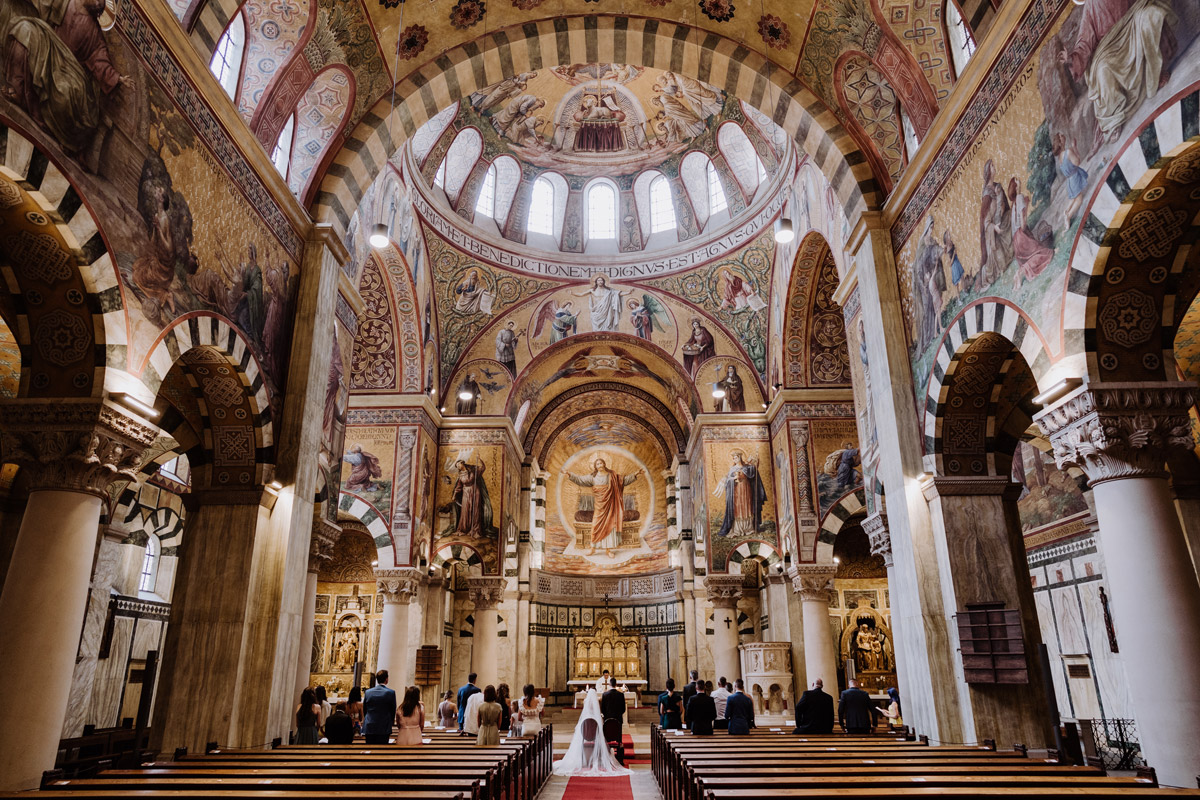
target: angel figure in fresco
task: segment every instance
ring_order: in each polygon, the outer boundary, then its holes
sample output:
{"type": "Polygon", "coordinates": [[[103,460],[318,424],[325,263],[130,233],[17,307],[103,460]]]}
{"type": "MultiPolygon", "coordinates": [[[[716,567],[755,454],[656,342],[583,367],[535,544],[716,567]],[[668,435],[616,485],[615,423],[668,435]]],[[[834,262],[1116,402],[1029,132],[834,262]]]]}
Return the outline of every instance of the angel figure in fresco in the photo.
{"type": "Polygon", "coordinates": [[[685,102],[696,117],[703,120],[720,112],[724,103],[716,91],[697,80],[669,71],[663,73],[654,89],[664,94],[668,94],[685,102]]]}
{"type": "Polygon", "coordinates": [[[638,337],[647,340],[652,340],[652,334],[656,328],[661,331],[671,324],[665,306],[656,298],[648,293],[642,295],[641,301],[631,299],[627,301],[627,307],[630,311],[630,320],[638,337]]]}
{"type": "Polygon", "coordinates": [[[620,547],[625,510],[623,489],[638,479],[639,472],[623,475],[607,467],[606,461],[600,456],[593,460],[593,472],[589,475],[578,475],[565,470],[560,471],[567,479],[578,486],[592,488],[594,497],[591,538],[591,547],[587,555],[594,555],[597,548],[604,549],[609,557],[613,556],[613,551],[620,547]]]}
{"type": "Polygon", "coordinates": [[[540,308],[534,325],[534,338],[540,337],[548,323],[550,327],[550,344],[555,343],[577,332],[577,322],[578,314],[574,310],[570,301],[560,305],[552,299],[540,308]]]}
{"type": "Polygon", "coordinates": [[[376,489],[374,481],[382,476],[382,470],[377,457],[363,449],[361,444],[354,444],[348,453],[343,456],[343,461],[351,465],[351,470],[344,487],[346,491],[354,492],[371,491],[376,489]]]}
{"type": "Polygon", "coordinates": [[[450,523],[442,535],[457,535],[474,538],[484,538],[494,534],[493,511],[486,481],[486,467],[481,457],[477,463],[470,463],[474,452],[469,450],[445,467],[447,473],[455,478],[451,501],[438,509],[440,513],[453,515],[450,523]]]}
{"type": "Polygon", "coordinates": [[[716,412],[745,412],[744,386],[735,365],[730,364],[725,367],[717,366],[717,373],[720,379],[713,384],[714,396],[716,391],[722,391],[723,395],[716,402],[716,412]]]}
{"type": "Polygon", "coordinates": [[[746,461],[741,450],[733,450],[730,455],[731,465],[725,477],[713,492],[714,497],[723,498],[725,502],[725,512],[722,524],[716,535],[722,537],[730,536],[743,537],[756,535],[762,526],[762,508],[766,501],[766,492],[755,460],[746,461]]]}
{"type": "Polygon", "coordinates": [[[706,129],[704,121],[697,117],[683,100],[675,95],[664,92],[651,98],[651,104],[660,108],[654,116],[654,130],[660,139],[669,144],[677,144],[689,141],[703,134],[706,129]]]}
{"type": "Polygon", "coordinates": [[[475,92],[470,95],[470,102],[475,111],[481,113],[489,110],[518,96],[523,93],[529,80],[536,78],[537,72],[523,72],[501,81],[483,90],[475,92]]]}
{"type": "Polygon", "coordinates": [[[8,51],[4,66],[4,81],[0,89],[5,98],[19,105],[40,125],[50,132],[66,151],[79,155],[92,146],[102,118],[100,95],[110,95],[119,85],[129,85],[130,78],[119,73],[113,64],[99,20],[106,8],[105,0],[5,0],[0,6],[0,50],[8,51]]]}
{"type": "Polygon", "coordinates": [[[592,288],[585,292],[572,295],[581,298],[588,297],[590,306],[590,314],[593,331],[618,331],[621,307],[621,299],[624,295],[629,294],[631,290],[627,290],[623,292],[608,286],[606,276],[600,275],[594,279],[592,288]]]}
{"type": "Polygon", "coordinates": [[[718,278],[720,283],[721,303],[721,310],[730,309],[734,314],[749,309],[760,312],[767,304],[761,299],[755,291],[752,283],[744,279],[727,267],[722,267],[718,272],[718,278]]]}
{"type": "Polygon", "coordinates": [[[692,332],[688,340],[683,343],[682,350],[684,357],[684,368],[694,380],[698,374],[699,368],[704,362],[715,356],[715,341],[711,333],[702,324],[699,318],[695,317],[691,319],[692,332]]]}

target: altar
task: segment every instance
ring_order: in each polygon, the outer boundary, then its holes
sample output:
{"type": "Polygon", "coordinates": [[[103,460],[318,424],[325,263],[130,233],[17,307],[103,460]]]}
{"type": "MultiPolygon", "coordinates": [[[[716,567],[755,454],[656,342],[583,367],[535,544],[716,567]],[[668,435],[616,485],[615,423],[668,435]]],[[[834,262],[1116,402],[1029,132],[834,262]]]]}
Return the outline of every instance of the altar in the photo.
{"type": "MultiPolygon", "coordinates": [[[[631,690],[627,687],[639,687],[648,685],[647,680],[627,680],[618,682],[618,688],[623,688],[627,706],[631,705],[635,708],[640,707],[640,688],[635,688],[631,690]]],[[[580,704],[586,697],[588,689],[594,688],[595,680],[571,680],[567,682],[568,687],[575,688],[573,707],[578,708],[580,704]]]]}
{"type": "Polygon", "coordinates": [[[573,661],[570,671],[571,677],[567,684],[580,683],[594,684],[606,672],[620,684],[646,683],[643,662],[644,638],[639,634],[625,633],[620,626],[616,614],[611,612],[597,613],[595,626],[589,631],[585,630],[578,633],[572,639],[570,650],[573,661]]]}

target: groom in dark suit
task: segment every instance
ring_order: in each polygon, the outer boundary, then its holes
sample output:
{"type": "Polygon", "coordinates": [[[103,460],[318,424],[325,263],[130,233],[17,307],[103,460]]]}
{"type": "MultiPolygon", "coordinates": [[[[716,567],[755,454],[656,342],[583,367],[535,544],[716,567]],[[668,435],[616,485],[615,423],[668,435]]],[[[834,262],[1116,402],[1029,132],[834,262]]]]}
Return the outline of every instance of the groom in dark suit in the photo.
{"type": "Polygon", "coordinates": [[[604,720],[615,719],[617,729],[616,742],[622,741],[623,728],[622,719],[627,707],[624,693],[616,688],[616,678],[609,678],[609,687],[602,696],[600,702],[601,715],[604,720]]]}

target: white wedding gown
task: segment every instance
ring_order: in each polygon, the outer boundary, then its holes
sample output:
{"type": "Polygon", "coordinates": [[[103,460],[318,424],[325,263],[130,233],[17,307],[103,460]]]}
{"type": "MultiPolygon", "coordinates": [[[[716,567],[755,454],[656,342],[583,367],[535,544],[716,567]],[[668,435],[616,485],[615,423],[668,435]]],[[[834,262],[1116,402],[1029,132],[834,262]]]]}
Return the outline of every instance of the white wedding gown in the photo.
{"type": "Polygon", "coordinates": [[[554,774],[565,776],[614,776],[627,775],[631,772],[619,764],[610,752],[604,740],[603,725],[597,693],[594,689],[588,689],[581,716],[575,730],[567,753],[554,765],[554,774]],[[588,719],[595,721],[595,742],[585,743],[583,730],[588,719]]]}

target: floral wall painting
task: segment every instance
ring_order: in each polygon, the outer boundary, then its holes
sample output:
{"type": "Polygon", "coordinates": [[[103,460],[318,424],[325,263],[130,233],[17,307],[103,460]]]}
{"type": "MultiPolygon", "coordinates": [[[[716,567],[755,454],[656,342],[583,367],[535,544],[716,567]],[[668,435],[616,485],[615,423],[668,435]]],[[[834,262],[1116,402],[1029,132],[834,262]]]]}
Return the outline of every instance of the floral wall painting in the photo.
{"type": "Polygon", "coordinates": [[[898,263],[918,394],[925,388],[936,348],[948,325],[972,300],[995,296],[1016,304],[1043,330],[1059,329],[1065,275],[1086,204],[1131,136],[1158,107],[1188,89],[1186,71],[1176,68],[1200,58],[1200,6],[1179,0],[1090,0],[1085,5],[1067,4],[1047,37],[1001,100],[975,145],[962,159],[925,212],[902,218],[898,263]],[[991,139],[994,131],[1004,131],[1003,147],[991,139]]]}
{"type": "Polygon", "coordinates": [[[813,472],[816,476],[819,511],[822,518],[840,498],[863,486],[861,460],[857,437],[857,419],[838,420],[810,420],[810,447],[813,454],[813,472]]]}

